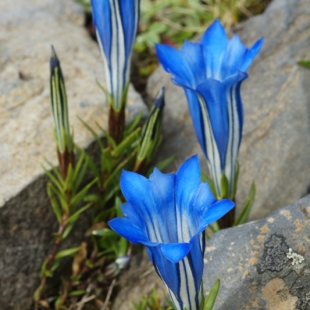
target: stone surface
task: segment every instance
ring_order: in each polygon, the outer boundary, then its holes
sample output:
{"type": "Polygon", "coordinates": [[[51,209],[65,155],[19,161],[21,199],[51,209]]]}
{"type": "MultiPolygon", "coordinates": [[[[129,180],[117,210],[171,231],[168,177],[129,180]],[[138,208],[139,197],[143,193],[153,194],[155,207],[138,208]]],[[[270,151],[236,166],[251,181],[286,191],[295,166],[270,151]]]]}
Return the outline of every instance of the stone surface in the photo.
{"type": "MultiPolygon", "coordinates": [[[[96,83],[96,78],[103,85],[103,67],[98,47],[89,37],[83,26],[84,18],[81,8],[71,0],[1,0],[0,6],[0,164],[0,309],[26,310],[38,280],[38,271],[43,258],[47,253],[55,226],[55,217],[50,211],[45,192],[46,179],[42,178],[44,158],[48,158],[52,163],[56,164],[55,145],[53,140],[49,93],[49,68],[50,44],[54,45],[61,62],[66,83],[70,113],[70,123],[74,130],[75,142],[81,147],[86,147],[92,141],[92,137],[77,118],[78,115],[91,126],[95,128],[95,121],[105,127],[108,111],[104,95],[96,83]]],[[[129,102],[127,114],[129,118],[139,111],[146,109],[139,95],[131,88],[129,92],[129,102]]],[[[81,237],[81,232],[76,232],[75,238],[81,237]]]]}
{"type": "Polygon", "coordinates": [[[204,284],[207,291],[217,279],[221,278],[221,287],[214,310],[229,310],[233,309],[244,310],[254,310],[258,309],[271,310],[310,310],[310,253],[309,249],[310,239],[310,195],[286,207],[274,212],[265,219],[249,223],[239,227],[220,231],[208,241],[205,258],[204,284]]]}
{"type": "MultiPolygon", "coordinates": [[[[237,203],[240,207],[245,201],[251,182],[255,180],[257,187],[255,202],[249,219],[258,219],[266,216],[273,210],[299,199],[308,192],[309,182],[309,170],[310,139],[309,122],[310,86],[310,71],[297,65],[297,61],[304,59],[310,59],[310,38],[309,34],[310,22],[310,8],[308,0],[294,0],[290,1],[274,0],[262,15],[251,18],[239,26],[236,30],[245,44],[249,46],[262,36],[266,39],[261,52],[255,60],[249,71],[249,79],[243,83],[242,92],[245,114],[245,119],[242,144],[239,159],[241,165],[237,203]]],[[[166,86],[166,104],[164,120],[164,143],[160,153],[163,157],[173,154],[177,154],[178,161],[176,166],[186,158],[195,153],[199,154],[202,165],[206,170],[206,162],[203,156],[193,131],[185,96],[182,89],[172,84],[169,75],[159,68],[151,77],[148,83],[148,94],[153,99],[161,86],[166,86]]]]}

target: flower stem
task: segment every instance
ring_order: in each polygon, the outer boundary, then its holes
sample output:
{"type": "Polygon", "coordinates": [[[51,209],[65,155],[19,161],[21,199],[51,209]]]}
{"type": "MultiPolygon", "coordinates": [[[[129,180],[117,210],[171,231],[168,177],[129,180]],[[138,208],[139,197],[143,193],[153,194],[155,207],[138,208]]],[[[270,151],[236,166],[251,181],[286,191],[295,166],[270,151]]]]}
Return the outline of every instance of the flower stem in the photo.
{"type": "Polygon", "coordinates": [[[123,105],[119,112],[115,110],[114,109],[112,105],[110,105],[109,116],[109,133],[118,145],[120,143],[123,137],[123,133],[125,125],[125,105],[123,105]]]}
{"type": "MultiPolygon", "coordinates": [[[[220,229],[224,229],[232,227],[235,221],[235,213],[236,207],[233,208],[221,218],[218,221],[218,223],[220,227],[220,229]]],[[[235,199],[232,200],[235,201],[235,199]]]]}
{"type": "Polygon", "coordinates": [[[59,250],[60,245],[62,241],[62,236],[65,230],[68,217],[68,215],[67,214],[63,214],[62,220],[59,226],[58,232],[54,244],[52,252],[53,253],[48,256],[48,261],[46,265],[45,271],[40,284],[35,294],[35,310],[39,309],[39,304],[43,290],[47,281],[47,277],[46,272],[50,272],[51,270],[57,254],[59,250]]]}

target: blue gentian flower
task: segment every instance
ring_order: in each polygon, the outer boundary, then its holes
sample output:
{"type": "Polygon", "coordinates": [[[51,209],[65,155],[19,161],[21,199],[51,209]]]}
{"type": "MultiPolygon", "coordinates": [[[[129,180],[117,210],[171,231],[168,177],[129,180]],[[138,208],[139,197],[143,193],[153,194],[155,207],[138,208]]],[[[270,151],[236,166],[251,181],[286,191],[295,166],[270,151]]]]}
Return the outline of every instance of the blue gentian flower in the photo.
{"type": "Polygon", "coordinates": [[[107,84],[107,89],[111,97],[113,106],[116,111],[121,110],[125,102],[129,80],[131,59],[132,49],[136,34],[139,21],[140,7],[140,0],[91,0],[92,4],[93,20],[96,31],[97,37],[104,60],[104,67],[107,84]]]}
{"type": "Polygon", "coordinates": [[[126,203],[121,207],[126,218],[116,218],[109,222],[111,228],[134,244],[139,243],[145,245],[149,256],[157,272],[166,285],[171,299],[177,309],[198,310],[201,296],[200,292],[203,269],[203,259],[205,246],[204,231],[207,226],[220,218],[234,207],[234,203],[229,200],[216,201],[207,183],[200,183],[200,167],[197,155],[185,161],[175,174],[163,174],[156,167],[148,179],[136,173],[123,171],[120,184],[126,203]]]}
{"type": "Polygon", "coordinates": [[[221,193],[221,181],[224,173],[229,184],[229,192],[228,197],[233,198],[233,185],[236,168],[236,162],[242,137],[243,119],[243,108],[240,91],[242,81],[247,78],[246,71],[262,47],[263,39],[259,40],[249,49],[244,46],[237,34],[229,41],[223,27],[218,20],[216,20],[205,32],[199,44],[185,41],[180,51],[168,45],[156,45],[158,59],[166,71],[173,75],[172,81],[177,85],[183,87],[186,94],[193,123],[198,140],[209,164],[209,169],[215,184],[218,197],[224,197],[221,193]]]}

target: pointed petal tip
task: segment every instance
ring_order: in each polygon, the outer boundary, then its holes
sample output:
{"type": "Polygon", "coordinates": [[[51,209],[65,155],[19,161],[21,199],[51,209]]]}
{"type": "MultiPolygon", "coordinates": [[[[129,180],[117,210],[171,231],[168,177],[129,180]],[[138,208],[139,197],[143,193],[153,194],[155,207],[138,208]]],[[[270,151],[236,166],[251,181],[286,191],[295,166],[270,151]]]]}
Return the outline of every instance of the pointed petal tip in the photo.
{"type": "Polygon", "coordinates": [[[165,91],[165,87],[162,87],[160,90],[158,95],[154,102],[154,105],[159,109],[163,109],[165,105],[165,96],[164,98],[165,91]]]}
{"type": "Polygon", "coordinates": [[[53,70],[57,67],[60,67],[60,62],[57,56],[55,49],[53,45],[51,45],[51,49],[50,64],[51,70],[53,70]]]}

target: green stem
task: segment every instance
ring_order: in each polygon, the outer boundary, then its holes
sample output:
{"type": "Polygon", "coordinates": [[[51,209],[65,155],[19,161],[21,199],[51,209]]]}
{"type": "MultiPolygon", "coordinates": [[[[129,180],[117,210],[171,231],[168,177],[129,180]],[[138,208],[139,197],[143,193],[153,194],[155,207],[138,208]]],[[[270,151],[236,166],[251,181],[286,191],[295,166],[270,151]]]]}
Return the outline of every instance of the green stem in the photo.
{"type": "MultiPolygon", "coordinates": [[[[47,262],[45,270],[47,271],[51,271],[51,269],[55,260],[57,254],[62,241],[62,236],[65,230],[68,217],[68,215],[64,214],[58,230],[57,236],[55,241],[52,253],[48,257],[48,262],[47,262]]],[[[39,306],[39,301],[40,303],[42,293],[44,289],[47,279],[46,273],[45,273],[42,278],[39,286],[36,292],[35,301],[35,309],[37,310],[39,306]]]]}

